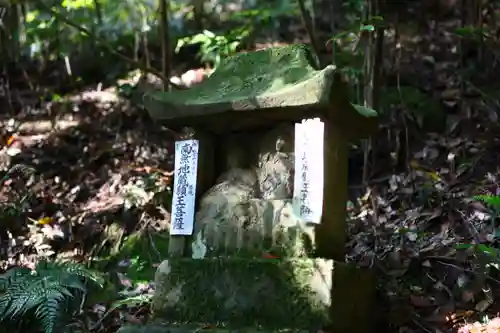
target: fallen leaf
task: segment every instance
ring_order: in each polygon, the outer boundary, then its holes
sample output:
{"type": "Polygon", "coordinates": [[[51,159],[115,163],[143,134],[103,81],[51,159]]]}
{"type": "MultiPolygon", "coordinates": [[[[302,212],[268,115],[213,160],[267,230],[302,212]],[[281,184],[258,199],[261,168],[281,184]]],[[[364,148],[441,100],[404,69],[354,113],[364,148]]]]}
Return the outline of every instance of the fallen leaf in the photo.
{"type": "Polygon", "coordinates": [[[7,141],[7,146],[10,146],[16,139],[17,138],[13,135],[14,136],[10,136],[7,141]]]}
{"type": "Polygon", "coordinates": [[[279,257],[280,256],[276,256],[268,253],[264,253],[263,258],[268,259],[278,259],[279,257]]]}
{"type": "Polygon", "coordinates": [[[53,222],[53,218],[49,217],[44,217],[40,219],[36,222],[38,223],[36,224],[45,225],[49,224],[53,222]]]}
{"type": "Polygon", "coordinates": [[[475,310],[479,312],[483,312],[487,310],[492,304],[493,303],[489,300],[483,300],[479,302],[478,302],[475,307],[475,310]]]}

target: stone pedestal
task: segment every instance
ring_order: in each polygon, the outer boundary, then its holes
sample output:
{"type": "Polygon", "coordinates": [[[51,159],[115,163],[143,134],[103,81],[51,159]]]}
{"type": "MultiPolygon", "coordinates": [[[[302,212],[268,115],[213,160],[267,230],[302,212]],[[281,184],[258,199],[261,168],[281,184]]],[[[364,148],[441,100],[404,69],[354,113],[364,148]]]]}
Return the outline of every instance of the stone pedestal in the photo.
{"type": "Polygon", "coordinates": [[[174,259],[163,262],[156,274],[156,293],[153,305],[153,313],[155,318],[168,318],[172,321],[210,323],[220,323],[233,328],[250,327],[283,328],[314,328],[319,329],[328,325],[329,321],[330,294],[333,265],[332,260],[310,259],[294,259],[288,260],[268,259],[232,258],[225,257],[202,260],[184,259],[174,259]]]}
{"type": "Polygon", "coordinates": [[[231,258],[223,257],[200,260],[176,258],[162,262],[155,277],[156,291],[152,307],[154,319],[160,320],[166,318],[171,323],[217,323],[219,326],[236,330],[265,328],[269,330],[280,329],[288,329],[314,331],[329,328],[336,332],[369,332],[374,319],[367,315],[375,313],[374,302],[375,291],[373,275],[354,266],[323,259],[269,259],[231,258]]]}

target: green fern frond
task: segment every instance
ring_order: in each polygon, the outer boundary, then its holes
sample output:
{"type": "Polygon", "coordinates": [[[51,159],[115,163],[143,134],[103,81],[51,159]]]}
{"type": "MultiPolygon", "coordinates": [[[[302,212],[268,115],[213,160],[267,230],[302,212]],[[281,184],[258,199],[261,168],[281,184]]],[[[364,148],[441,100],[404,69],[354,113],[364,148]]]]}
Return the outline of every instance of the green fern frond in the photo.
{"type": "Polygon", "coordinates": [[[3,316],[13,318],[17,316],[21,316],[32,307],[29,305],[34,302],[35,299],[37,299],[37,295],[30,292],[36,284],[32,277],[28,276],[24,276],[18,280],[12,280],[10,283],[8,288],[2,296],[1,298],[7,306],[5,307],[3,312],[3,316]]]}
{"type": "Polygon", "coordinates": [[[14,268],[0,276],[0,321],[8,320],[23,321],[25,316],[29,312],[34,314],[45,333],[53,333],[62,312],[73,308],[75,303],[86,291],[86,283],[91,282],[103,287],[104,280],[99,274],[81,265],[68,262],[53,262],[44,260],[39,262],[34,270],[23,268],[14,268]]]}
{"type": "Polygon", "coordinates": [[[66,261],[48,261],[44,260],[39,262],[36,269],[40,275],[44,275],[49,274],[53,276],[57,274],[58,275],[65,278],[69,278],[74,280],[75,277],[78,277],[86,282],[91,282],[95,283],[100,286],[104,285],[104,280],[100,274],[94,271],[89,269],[82,265],[77,263],[66,261]]]}
{"type": "Polygon", "coordinates": [[[17,317],[23,316],[26,312],[32,308],[32,304],[38,305],[40,299],[24,293],[25,294],[16,294],[15,297],[11,297],[11,300],[9,306],[6,310],[4,314],[6,317],[14,319],[17,317]]]}
{"type": "Polygon", "coordinates": [[[10,290],[6,293],[10,299],[10,303],[4,315],[12,318],[24,316],[29,311],[34,309],[48,301],[55,299],[62,302],[67,297],[72,297],[71,293],[67,288],[51,277],[45,277],[38,279],[33,279],[30,281],[24,280],[17,283],[13,283],[10,290]]]}
{"type": "Polygon", "coordinates": [[[31,269],[24,267],[16,267],[9,270],[3,274],[0,274],[0,291],[7,290],[12,282],[13,281],[25,279],[23,278],[31,275],[32,271],[31,269]]]}
{"type": "Polygon", "coordinates": [[[61,302],[60,300],[52,298],[48,298],[47,301],[37,308],[35,312],[35,317],[39,320],[42,327],[45,333],[53,333],[56,326],[58,320],[61,302]]]}
{"type": "Polygon", "coordinates": [[[12,296],[3,294],[1,298],[0,296],[0,318],[4,318],[6,317],[5,314],[10,305],[11,299],[11,297],[12,296]]]}

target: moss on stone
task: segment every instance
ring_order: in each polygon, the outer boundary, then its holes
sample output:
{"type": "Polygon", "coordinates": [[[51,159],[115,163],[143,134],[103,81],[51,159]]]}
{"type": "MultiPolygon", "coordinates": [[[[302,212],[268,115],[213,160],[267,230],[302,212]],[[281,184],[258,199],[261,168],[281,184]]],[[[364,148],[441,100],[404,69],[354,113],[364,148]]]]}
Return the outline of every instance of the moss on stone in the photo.
{"type": "Polygon", "coordinates": [[[174,322],[183,322],[224,323],[230,327],[262,326],[268,328],[320,328],[328,325],[331,281],[333,262],[319,259],[298,259],[290,260],[268,259],[220,258],[197,260],[177,258],[168,261],[168,268],[156,273],[156,292],[153,302],[153,314],[155,318],[164,319],[174,322]]]}
{"type": "MultiPolygon", "coordinates": [[[[323,90],[325,78],[333,74],[335,67],[330,65],[324,70],[317,71],[311,64],[310,57],[310,50],[304,45],[297,44],[238,54],[224,60],[212,75],[202,84],[197,85],[188,90],[175,92],[171,94],[159,93],[151,93],[150,97],[158,101],[178,106],[189,107],[196,111],[195,105],[204,107],[212,105],[216,106],[215,112],[230,110],[239,106],[243,109],[269,107],[296,105],[305,105],[321,103],[328,103],[329,89],[323,90]],[[302,89],[301,97],[306,97],[300,100],[289,92],[293,91],[297,92],[302,89]],[[304,87],[313,87],[316,89],[304,89],[304,87]]],[[[163,116],[168,116],[165,112],[161,112],[163,116]]]]}
{"type": "Polygon", "coordinates": [[[350,137],[364,137],[377,128],[377,113],[353,107],[347,96],[347,91],[335,66],[331,65],[319,70],[314,67],[310,49],[301,43],[238,54],[224,60],[209,78],[187,90],[167,92],[149,92],[144,95],[143,102],[151,117],[162,122],[170,128],[186,126],[199,127],[208,131],[224,133],[258,127],[267,126],[272,122],[285,121],[297,121],[301,119],[326,115],[350,137]]]}

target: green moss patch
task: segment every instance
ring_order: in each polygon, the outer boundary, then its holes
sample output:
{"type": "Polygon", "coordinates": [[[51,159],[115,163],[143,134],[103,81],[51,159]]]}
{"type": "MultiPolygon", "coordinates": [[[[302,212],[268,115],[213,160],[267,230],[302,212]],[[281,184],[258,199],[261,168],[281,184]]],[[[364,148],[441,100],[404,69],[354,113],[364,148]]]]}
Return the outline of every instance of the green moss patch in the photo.
{"type": "Polygon", "coordinates": [[[304,97],[303,103],[313,104],[327,102],[329,89],[322,89],[325,76],[331,75],[335,67],[330,66],[324,71],[319,71],[314,68],[311,61],[312,57],[309,49],[304,45],[288,45],[251,52],[237,54],[224,60],[213,74],[201,84],[195,86],[188,90],[178,91],[174,94],[163,93],[159,92],[150,93],[151,97],[157,101],[175,105],[209,105],[214,104],[223,106],[227,109],[231,109],[234,102],[246,101],[261,97],[265,99],[269,96],[274,96],[283,93],[290,97],[287,91],[311,85],[315,88],[309,99],[304,97]]]}
{"type": "Polygon", "coordinates": [[[153,302],[154,317],[172,322],[191,323],[195,322],[210,323],[223,323],[229,327],[302,328],[321,328],[328,325],[331,275],[333,262],[319,259],[298,259],[290,260],[266,259],[222,258],[196,260],[183,258],[176,258],[168,261],[167,265],[158,269],[156,281],[156,293],[153,302]]]}
{"type": "Polygon", "coordinates": [[[156,270],[156,267],[160,262],[168,257],[169,232],[159,233],[154,233],[145,231],[143,232],[133,234],[126,238],[123,244],[120,253],[114,258],[121,260],[129,260],[130,264],[126,268],[124,273],[131,279],[134,281],[152,281],[156,270]]]}
{"type": "Polygon", "coordinates": [[[168,231],[162,232],[151,232],[147,230],[140,230],[125,237],[118,251],[111,255],[109,251],[101,252],[99,257],[94,263],[97,269],[105,271],[118,271],[126,275],[134,284],[141,283],[148,283],[154,279],[156,268],[162,261],[168,257],[169,235],[168,231]]]}
{"type": "Polygon", "coordinates": [[[325,114],[350,137],[364,137],[377,129],[377,113],[366,108],[352,107],[347,98],[347,90],[335,66],[330,65],[318,71],[310,49],[302,44],[294,44],[238,54],[224,59],[209,78],[187,90],[171,92],[147,92],[143,98],[143,103],[152,118],[166,124],[171,128],[186,126],[202,126],[203,130],[224,133],[270,125],[270,121],[279,122],[298,121],[299,119],[320,116],[325,114]]]}

